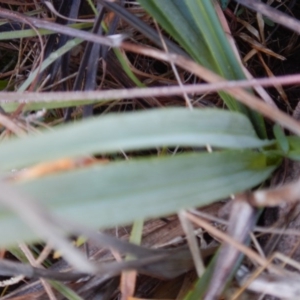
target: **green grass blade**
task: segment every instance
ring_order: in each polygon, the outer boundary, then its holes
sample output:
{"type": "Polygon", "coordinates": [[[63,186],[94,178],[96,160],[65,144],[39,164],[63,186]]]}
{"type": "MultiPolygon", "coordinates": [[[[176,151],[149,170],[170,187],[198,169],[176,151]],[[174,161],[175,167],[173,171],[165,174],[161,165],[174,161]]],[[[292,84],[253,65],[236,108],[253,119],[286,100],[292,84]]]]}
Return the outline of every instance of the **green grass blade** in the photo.
{"type": "Polygon", "coordinates": [[[113,50],[124,71],[129,78],[134,82],[136,86],[143,88],[147,86],[141,82],[132,71],[129,66],[127,62],[123,56],[120,50],[116,48],[113,49],[113,50]]]}
{"type": "Polygon", "coordinates": [[[78,295],[71,289],[64,284],[63,283],[52,280],[48,280],[48,281],[53,288],[54,288],[62,295],[67,299],[70,300],[83,300],[83,298],[78,295]]]}
{"type": "Polygon", "coordinates": [[[33,72],[30,75],[27,79],[20,87],[17,91],[21,92],[25,91],[36,77],[38,72],[42,72],[43,71],[49,66],[57,59],[69,51],[83,42],[83,41],[84,40],[77,38],[70,40],[60,48],[54,52],[50,54],[48,58],[44,60],[42,64],[41,69],[37,69],[33,72]]]}
{"type": "MultiPolygon", "coordinates": [[[[95,104],[96,102],[96,101],[87,100],[84,100],[80,101],[58,101],[44,102],[36,102],[28,104],[25,104],[25,105],[22,111],[24,112],[29,111],[33,111],[45,109],[50,109],[63,108],[80,106],[92,104],[95,104]]],[[[18,103],[4,103],[6,104],[1,104],[1,108],[2,106],[8,114],[15,111],[20,104],[18,103]]],[[[97,102],[98,103],[106,103],[109,101],[107,100],[101,100],[97,102]]]]}
{"type": "Polygon", "coordinates": [[[194,300],[203,299],[208,286],[209,286],[210,281],[213,274],[216,263],[218,256],[219,250],[214,256],[212,260],[211,260],[202,277],[197,280],[194,285],[192,290],[189,291],[185,297],[184,300],[194,300]]]}
{"type": "Polygon", "coordinates": [[[184,3],[178,3],[178,1],[167,1],[139,0],[140,3],[157,21],[191,56],[195,61],[200,62],[206,67],[212,69],[214,68],[214,63],[211,59],[209,49],[201,36],[196,24],[190,14],[187,7],[184,3]]]}
{"type": "MultiPolygon", "coordinates": [[[[3,40],[7,40],[24,38],[33,37],[37,36],[37,31],[38,31],[41,36],[53,34],[57,33],[56,32],[45,29],[35,29],[37,30],[30,29],[24,29],[22,30],[17,30],[0,32],[0,41],[3,40]]],[[[92,28],[92,23],[76,23],[78,24],[74,24],[64,25],[71,28],[80,29],[92,28]]]]}
{"type": "Polygon", "coordinates": [[[192,1],[186,1],[186,4],[192,17],[204,40],[210,54],[215,62],[216,67],[218,68],[219,74],[228,79],[235,78],[244,78],[244,74],[230,46],[218,19],[211,1],[194,0],[192,1]],[[199,17],[198,13],[201,13],[201,17],[199,17]]]}
{"type": "Polygon", "coordinates": [[[130,235],[129,240],[132,243],[139,245],[141,244],[143,231],[144,224],[144,220],[142,220],[138,219],[134,221],[130,235]]]}
{"type": "Polygon", "coordinates": [[[202,110],[196,109],[192,111],[182,108],[172,108],[123,114],[112,114],[62,126],[53,131],[36,136],[29,136],[1,143],[0,151],[0,169],[5,170],[27,166],[31,164],[59,158],[99,153],[115,153],[121,150],[125,151],[146,149],[167,146],[189,146],[200,147],[209,144],[215,147],[244,149],[249,148],[258,148],[275,143],[275,141],[258,139],[248,119],[241,114],[217,109],[208,109],[202,110]]]}
{"type": "Polygon", "coordinates": [[[287,154],[287,157],[293,160],[300,161],[300,138],[297,136],[286,136],[286,138],[288,142],[289,146],[289,150],[287,154]]]}
{"type": "MultiPolygon", "coordinates": [[[[211,0],[193,0],[189,1],[175,0],[171,1],[149,0],[137,0],[158,22],[191,56],[195,61],[219,74],[227,79],[245,79],[244,74],[231,48],[219,21],[215,11],[211,0]]],[[[242,112],[250,118],[259,136],[265,139],[266,135],[265,125],[262,116],[250,110],[226,93],[221,92],[220,95],[231,110],[242,112]]]]}

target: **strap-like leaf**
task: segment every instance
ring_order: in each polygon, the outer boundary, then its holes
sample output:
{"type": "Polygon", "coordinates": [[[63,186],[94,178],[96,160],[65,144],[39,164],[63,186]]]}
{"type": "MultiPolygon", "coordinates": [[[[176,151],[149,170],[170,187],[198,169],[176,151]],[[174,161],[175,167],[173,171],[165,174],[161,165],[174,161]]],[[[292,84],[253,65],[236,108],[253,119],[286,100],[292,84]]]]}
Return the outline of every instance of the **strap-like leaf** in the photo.
{"type": "Polygon", "coordinates": [[[52,132],[47,132],[42,135],[26,137],[2,143],[0,149],[0,169],[18,168],[31,164],[59,158],[99,153],[115,153],[121,150],[128,151],[167,146],[189,146],[200,147],[208,144],[214,147],[246,149],[244,148],[259,148],[274,142],[258,139],[248,119],[241,114],[217,109],[207,109],[190,111],[183,108],[173,108],[122,114],[112,114],[63,126],[52,132]]]}
{"type": "MultiPolygon", "coordinates": [[[[266,158],[264,154],[247,150],[245,151],[226,151],[210,153],[191,154],[139,160],[126,161],[90,167],[85,169],[42,178],[31,182],[20,183],[16,185],[20,190],[39,200],[56,213],[67,219],[71,219],[96,228],[128,223],[141,218],[157,217],[176,212],[182,208],[206,205],[214,201],[255,186],[267,178],[275,168],[266,164],[266,158]]],[[[34,234],[15,217],[8,212],[2,210],[0,216],[0,227],[5,229],[0,232],[0,241],[1,245],[27,239],[32,240],[34,234]]]]}

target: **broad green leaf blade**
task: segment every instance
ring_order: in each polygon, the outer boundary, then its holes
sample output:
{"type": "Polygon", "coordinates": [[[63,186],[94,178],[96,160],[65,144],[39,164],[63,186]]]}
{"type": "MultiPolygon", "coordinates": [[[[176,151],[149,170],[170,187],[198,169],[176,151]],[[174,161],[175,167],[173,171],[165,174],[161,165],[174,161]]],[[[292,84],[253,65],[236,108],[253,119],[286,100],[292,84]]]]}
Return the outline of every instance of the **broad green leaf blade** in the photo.
{"type": "MultiPolygon", "coordinates": [[[[67,219],[72,219],[89,226],[96,227],[108,227],[116,225],[129,223],[137,219],[161,216],[175,212],[183,208],[206,205],[214,201],[255,186],[267,178],[276,166],[267,166],[267,157],[261,153],[246,150],[244,151],[226,151],[210,153],[196,153],[165,157],[118,162],[105,165],[94,166],[84,169],[43,178],[30,182],[15,184],[20,191],[28,194],[37,199],[57,214],[67,219]]],[[[34,235],[27,227],[22,225],[18,218],[3,209],[0,215],[0,226],[5,229],[0,232],[0,245],[10,244],[20,240],[32,240],[34,235]]]]}
{"type": "Polygon", "coordinates": [[[128,151],[167,146],[189,146],[200,147],[208,144],[214,147],[231,148],[257,148],[272,144],[274,141],[258,139],[248,119],[241,114],[217,109],[189,110],[182,108],[173,108],[121,114],[112,114],[63,126],[51,132],[36,136],[31,136],[2,143],[0,147],[0,169],[4,170],[26,166],[35,163],[60,158],[99,153],[115,153],[121,150],[128,151]]]}
{"type": "MultiPolygon", "coordinates": [[[[219,74],[227,79],[245,79],[243,71],[233,52],[217,16],[211,0],[197,0],[189,1],[175,0],[171,1],[149,0],[137,0],[158,22],[187,52],[195,61],[219,74]]],[[[266,132],[264,122],[262,116],[250,110],[246,107],[224,92],[220,92],[220,95],[230,109],[244,113],[251,119],[256,130],[260,137],[266,137],[266,132]]]]}

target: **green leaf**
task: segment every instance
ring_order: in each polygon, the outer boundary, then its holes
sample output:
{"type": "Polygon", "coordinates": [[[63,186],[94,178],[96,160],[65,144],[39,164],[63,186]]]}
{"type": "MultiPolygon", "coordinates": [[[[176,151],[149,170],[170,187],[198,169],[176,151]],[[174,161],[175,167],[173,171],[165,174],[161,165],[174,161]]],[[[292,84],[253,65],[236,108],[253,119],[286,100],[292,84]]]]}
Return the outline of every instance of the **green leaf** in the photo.
{"type": "Polygon", "coordinates": [[[67,299],[70,300],[83,300],[83,298],[78,295],[70,288],[66,285],[60,282],[59,282],[52,280],[48,280],[48,281],[53,288],[54,288],[62,295],[67,299]]]}
{"type": "Polygon", "coordinates": [[[186,146],[200,147],[208,144],[214,147],[243,149],[248,148],[257,148],[272,144],[274,141],[258,139],[248,119],[241,114],[217,109],[196,109],[192,111],[182,108],[171,108],[122,114],[112,114],[66,125],[43,134],[16,139],[2,143],[0,149],[0,169],[4,170],[22,167],[35,163],[60,158],[99,153],[115,153],[121,150],[128,151],[167,146],[186,146]]]}
{"type": "Polygon", "coordinates": [[[285,154],[288,153],[289,149],[289,145],[288,140],[283,130],[280,126],[281,125],[275,124],[273,128],[273,132],[277,142],[280,148],[285,154]]]}
{"type": "Polygon", "coordinates": [[[29,87],[32,82],[36,77],[38,73],[43,71],[55,61],[60,57],[69,51],[83,42],[83,40],[78,38],[75,38],[70,40],[57,50],[49,55],[49,57],[44,60],[41,66],[41,68],[38,68],[29,75],[28,77],[22,84],[18,89],[19,92],[24,92],[29,87]]]}
{"type": "MultiPolygon", "coordinates": [[[[73,219],[80,223],[97,228],[129,223],[137,219],[156,217],[176,212],[180,209],[206,205],[212,202],[257,185],[270,176],[276,166],[267,166],[265,154],[246,150],[244,151],[227,151],[208,153],[196,153],[157,158],[141,159],[113,163],[105,165],[97,165],[87,168],[46,177],[34,181],[15,184],[19,191],[30,195],[44,204],[54,213],[66,219],[73,219]]],[[[0,212],[0,227],[6,229],[0,232],[0,242],[3,246],[21,240],[33,240],[35,236],[18,218],[5,210],[0,212]]]]}
{"type": "Polygon", "coordinates": [[[289,144],[289,150],[287,154],[287,157],[293,160],[295,160],[299,161],[300,159],[300,138],[297,136],[288,136],[286,137],[289,144]]]}
{"type": "Polygon", "coordinates": [[[9,82],[8,80],[0,80],[0,90],[4,90],[7,86],[9,82]]]}
{"type": "Polygon", "coordinates": [[[211,278],[213,274],[216,263],[218,256],[219,251],[218,251],[210,262],[203,275],[203,276],[196,281],[193,287],[193,289],[188,292],[185,297],[184,300],[194,300],[203,299],[209,285],[211,278]]]}
{"type": "MultiPolygon", "coordinates": [[[[189,1],[175,0],[171,1],[149,0],[137,0],[157,21],[187,52],[196,62],[212,70],[227,79],[235,80],[240,79],[245,79],[243,71],[229,43],[217,16],[211,0],[197,0],[189,1]]],[[[262,116],[252,111],[226,93],[219,92],[228,107],[232,110],[241,112],[247,115],[251,120],[259,136],[265,138],[266,134],[265,126],[262,116]]]]}
{"type": "MultiPolygon", "coordinates": [[[[44,36],[45,35],[56,34],[56,32],[45,29],[37,29],[36,27],[36,30],[30,29],[17,30],[7,31],[0,32],[0,41],[3,40],[9,40],[23,38],[34,37],[38,36],[36,31],[38,31],[40,35],[44,36]]],[[[92,23],[76,23],[78,24],[74,24],[64,25],[66,26],[77,29],[81,29],[90,28],[92,27],[92,23]]]]}
{"type": "Polygon", "coordinates": [[[265,24],[271,27],[274,27],[275,25],[275,23],[271,20],[268,18],[264,16],[262,17],[264,22],[265,22],[265,24]]]}
{"type": "MultiPolygon", "coordinates": [[[[38,73],[44,71],[48,67],[61,56],[69,51],[83,42],[84,41],[80,39],[77,38],[70,40],[60,48],[54,52],[50,54],[48,58],[44,60],[40,68],[38,68],[30,74],[26,80],[21,85],[18,90],[19,92],[23,92],[29,87],[32,82],[36,77],[38,73]]],[[[54,102],[48,103],[40,103],[26,104],[22,111],[46,108],[48,109],[52,108],[67,107],[75,103],[70,102],[68,103],[65,102],[57,103],[54,102]]],[[[0,106],[7,112],[15,111],[18,107],[20,103],[5,103],[0,106]]],[[[84,104],[88,104],[88,102],[82,101],[81,103],[77,102],[76,105],[84,104]]]]}
{"type": "Polygon", "coordinates": [[[220,0],[221,6],[224,11],[226,8],[227,8],[229,0],[220,0]]]}
{"type": "MultiPolygon", "coordinates": [[[[84,100],[80,101],[58,101],[44,102],[46,101],[40,102],[36,102],[24,105],[22,112],[38,110],[46,109],[50,109],[63,108],[80,106],[92,104],[95,104],[96,102],[92,100],[84,100]]],[[[20,104],[18,103],[4,103],[6,104],[1,105],[5,110],[8,113],[15,111],[20,104]]],[[[107,100],[100,100],[98,103],[102,102],[103,103],[107,103],[107,100]]]]}

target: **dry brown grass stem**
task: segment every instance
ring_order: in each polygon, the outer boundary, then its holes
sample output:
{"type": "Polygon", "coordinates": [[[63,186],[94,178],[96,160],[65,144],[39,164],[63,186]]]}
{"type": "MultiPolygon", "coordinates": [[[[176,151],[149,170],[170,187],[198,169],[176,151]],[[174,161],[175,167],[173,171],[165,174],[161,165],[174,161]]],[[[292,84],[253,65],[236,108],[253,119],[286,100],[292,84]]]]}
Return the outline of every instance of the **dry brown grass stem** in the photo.
{"type": "MultiPolygon", "coordinates": [[[[192,214],[188,212],[186,212],[186,217],[191,221],[200,227],[204,228],[207,231],[213,236],[233,246],[257,263],[261,266],[266,267],[264,266],[268,265],[268,261],[260,256],[252,250],[246,246],[236,241],[236,240],[222,232],[207,222],[198,217],[197,217],[192,214]]],[[[267,267],[269,270],[274,272],[281,275],[282,271],[281,270],[273,265],[271,265],[267,267]]]]}
{"type": "Polygon", "coordinates": [[[253,193],[250,199],[252,205],[260,207],[267,207],[278,206],[283,204],[292,203],[299,201],[300,187],[300,180],[295,181],[295,182],[271,189],[265,190],[260,190],[253,193]]]}
{"type": "Polygon", "coordinates": [[[236,81],[230,81],[226,82],[223,78],[203,67],[184,57],[172,54],[168,54],[157,50],[138,46],[130,44],[126,44],[126,48],[138,52],[142,51],[143,54],[167,61],[172,61],[179,66],[211,83],[212,84],[205,84],[187,85],[180,87],[176,86],[170,87],[157,87],[144,89],[138,88],[113,90],[80,92],[61,92],[39,93],[16,93],[4,92],[0,93],[1,98],[0,103],[8,103],[12,102],[23,103],[48,102],[59,101],[66,101],[67,98],[69,101],[90,100],[100,100],[121,99],[143,97],[149,97],[164,96],[179,95],[184,92],[189,93],[200,93],[224,90],[234,97],[242,103],[255,110],[272,120],[277,122],[295,134],[300,135],[300,124],[291,117],[283,112],[263,102],[257,97],[242,89],[242,87],[257,86],[272,86],[277,84],[286,85],[294,84],[300,82],[300,75],[295,75],[281,76],[273,78],[267,78],[236,81]]]}

